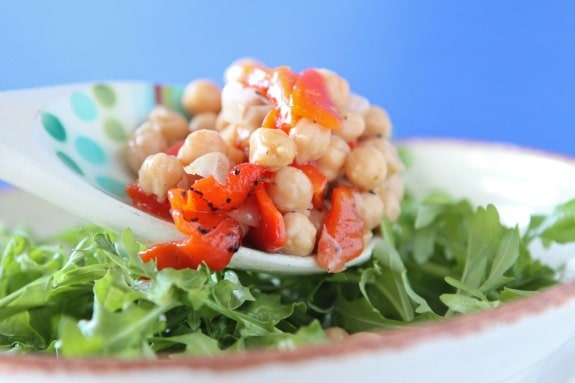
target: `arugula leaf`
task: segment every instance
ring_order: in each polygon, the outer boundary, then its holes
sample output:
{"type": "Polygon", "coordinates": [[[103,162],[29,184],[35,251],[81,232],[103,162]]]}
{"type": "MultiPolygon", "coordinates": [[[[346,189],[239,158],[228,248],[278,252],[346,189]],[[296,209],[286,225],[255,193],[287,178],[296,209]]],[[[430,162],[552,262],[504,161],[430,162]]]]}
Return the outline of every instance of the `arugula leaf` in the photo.
{"type": "Polygon", "coordinates": [[[541,240],[544,246],[548,247],[553,243],[557,243],[562,244],[572,242],[575,237],[575,198],[555,207],[551,213],[545,216],[541,215],[535,215],[531,220],[527,230],[524,236],[524,241],[529,244],[533,239],[538,238],[541,240]]]}
{"type": "Polygon", "coordinates": [[[375,246],[374,255],[378,262],[371,268],[363,272],[359,287],[365,300],[392,318],[404,321],[413,321],[415,314],[409,295],[404,287],[404,279],[402,275],[406,270],[401,258],[395,249],[387,241],[382,240],[375,246]]]}
{"type": "Polygon", "coordinates": [[[290,349],[328,341],[325,329],[336,326],[350,333],[400,327],[496,307],[511,300],[532,295],[558,282],[559,273],[531,256],[529,245],[539,239],[545,246],[575,241],[575,200],[560,205],[548,215],[534,215],[522,235],[517,227],[502,226],[495,206],[473,207],[469,201],[453,199],[443,193],[432,193],[419,200],[408,193],[402,204],[402,214],[397,222],[382,221],[379,230],[383,239],[375,246],[371,261],[336,274],[290,276],[235,270],[214,272],[203,266],[195,270],[156,269],[154,262],[143,263],[138,255],[142,247],[129,230],[118,235],[95,227],[71,230],[39,242],[23,230],[0,230],[0,352],[20,353],[37,352],[73,357],[108,356],[127,358],[155,358],[161,353],[172,357],[219,354],[260,347],[290,349]]]}

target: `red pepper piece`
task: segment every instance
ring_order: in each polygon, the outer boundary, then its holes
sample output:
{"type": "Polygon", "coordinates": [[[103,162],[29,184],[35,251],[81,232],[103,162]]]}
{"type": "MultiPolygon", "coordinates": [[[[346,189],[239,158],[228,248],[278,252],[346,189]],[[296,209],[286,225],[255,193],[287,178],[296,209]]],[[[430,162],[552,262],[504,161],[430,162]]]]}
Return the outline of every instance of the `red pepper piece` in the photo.
{"type": "Polygon", "coordinates": [[[291,97],[294,86],[298,80],[299,75],[293,72],[289,67],[283,66],[268,70],[258,67],[253,66],[245,68],[242,80],[245,85],[256,89],[273,103],[275,107],[265,120],[263,126],[279,128],[287,130],[296,123],[292,112],[291,97]]]}
{"type": "Polygon", "coordinates": [[[337,107],[331,99],[322,76],[316,69],[307,69],[302,72],[294,85],[291,95],[291,112],[296,116],[308,119],[326,128],[336,130],[340,128],[342,120],[337,107]]]}
{"type": "Polygon", "coordinates": [[[168,200],[162,202],[158,201],[157,196],[143,192],[140,186],[137,182],[128,185],[125,190],[127,195],[129,196],[132,202],[133,206],[147,213],[166,220],[171,220],[170,207],[168,200]]]}
{"type": "Polygon", "coordinates": [[[313,194],[312,201],[314,208],[319,209],[323,208],[324,204],[323,200],[325,193],[327,189],[328,181],[327,177],[312,163],[309,163],[301,165],[295,164],[293,166],[303,171],[309,179],[312,185],[313,194]]]}
{"type": "Polygon", "coordinates": [[[172,188],[167,192],[168,200],[170,205],[173,210],[178,210],[186,212],[208,212],[212,211],[207,201],[203,199],[200,194],[196,193],[189,189],[176,188],[172,188]]]}
{"type": "Polygon", "coordinates": [[[360,255],[363,249],[364,241],[363,242],[364,224],[355,202],[354,191],[350,186],[339,185],[332,192],[331,203],[332,205],[326,216],[318,244],[318,249],[316,261],[320,266],[329,272],[339,272],[344,270],[346,262],[350,261],[360,255]]]}
{"type": "Polygon", "coordinates": [[[259,214],[259,220],[256,227],[250,228],[247,237],[254,246],[262,250],[269,252],[276,252],[283,248],[286,244],[287,238],[283,216],[276,207],[267,192],[263,183],[261,183],[256,186],[254,197],[257,203],[259,214]]]}
{"type": "Polygon", "coordinates": [[[279,114],[279,109],[275,108],[269,111],[264,118],[262,122],[262,127],[269,128],[274,128],[277,126],[279,119],[280,121],[279,114]]]}
{"type": "Polygon", "coordinates": [[[186,140],[182,140],[178,142],[167,148],[164,152],[165,153],[169,155],[176,156],[177,156],[179,150],[183,145],[185,141],[186,140]]]}
{"type": "Polygon", "coordinates": [[[242,205],[254,187],[264,175],[266,171],[262,166],[249,163],[243,163],[234,167],[229,174],[225,184],[218,183],[213,176],[206,177],[199,180],[194,183],[191,189],[207,202],[212,210],[230,211],[242,205]]]}
{"type": "Polygon", "coordinates": [[[287,67],[279,67],[271,71],[270,85],[267,91],[267,96],[276,106],[277,113],[276,116],[276,128],[289,130],[295,123],[292,111],[291,99],[294,86],[298,82],[299,75],[293,72],[287,67]]]}
{"type": "Polygon", "coordinates": [[[242,231],[238,223],[234,220],[230,218],[224,217],[220,223],[214,228],[206,232],[197,231],[181,241],[176,241],[156,244],[147,249],[140,252],[140,256],[145,263],[151,260],[156,260],[158,269],[171,268],[179,269],[188,268],[196,269],[200,264],[205,263],[211,270],[221,270],[228,265],[233,255],[238,249],[241,243],[242,231]]]}
{"type": "Polygon", "coordinates": [[[172,214],[172,219],[178,230],[182,233],[188,235],[195,235],[199,232],[200,233],[208,232],[214,229],[223,221],[226,216],[220,213],[214,212],[188,211],[184,211],[172,209],[171,216],[172,214]]]}
{"type": "Polygon", "coordinates": [[[306,118],[330,129],[340,129],[342,120],[337,107],[332,101],[322,75],[316,69],[308,69],[299,74],[295,73],[289,68],[284,66],[273,69],[267,69],[256,66],[246,66],[240,80],[247,86],[255,88],[275,105],[274,112],[269,114],[265,120],[265,127],[274,127],[287,130],[296,123],[299,118],[306,118]]]}

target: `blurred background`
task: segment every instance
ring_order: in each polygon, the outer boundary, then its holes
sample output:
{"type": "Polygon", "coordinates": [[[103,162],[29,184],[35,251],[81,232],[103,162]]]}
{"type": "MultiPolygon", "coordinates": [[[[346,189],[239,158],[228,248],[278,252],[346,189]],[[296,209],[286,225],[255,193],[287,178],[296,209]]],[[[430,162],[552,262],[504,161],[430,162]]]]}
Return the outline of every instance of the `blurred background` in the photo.
{"type": "Polygon", "coordinates": [[[297,71],[313,66],[330,68],[348,79],[354,91],[387,108],[393,120],[395,137],[432,136],[468,138],[517,144],[575,156],[575,1],[468,1],[415,0],[333,1],[292,0],[288,1],[162,0],[117,1],[107,0],[79,2],[74,0],[44,1],[0,1],[0,91],[90,80],[146,80],[182,84],[194,78],[205,77],[221,80],[224,68],[234,59],[245,56],[255,57],[270,66],[288,65],[297,71]]]}

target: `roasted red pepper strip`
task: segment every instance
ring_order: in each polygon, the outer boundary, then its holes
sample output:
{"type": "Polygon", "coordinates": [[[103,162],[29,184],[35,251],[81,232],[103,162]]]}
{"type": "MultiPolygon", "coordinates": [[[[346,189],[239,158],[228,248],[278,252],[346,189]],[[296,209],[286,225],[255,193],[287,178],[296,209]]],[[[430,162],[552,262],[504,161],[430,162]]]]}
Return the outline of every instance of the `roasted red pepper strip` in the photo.
{"type": "Polygon", "coordinates": [[[196,193],[189,189],[173,188],[168,191],[167,195],[169,203],[172,209],[179,210],[186,212],[211,212],[212,210],[208,202],[204,200],[200,194],[196,193]]]}
{"type": "Polygon", "coordinates": [[[247,86],[257,89],[263,95],[269,99],[275,107],[265,120],[263,126],[266,127],[274,127],[289,130],[289,128],[295,124],[294,118],[292,113],[291,98],[291,94],[295,84],[300,76],[287,67],[283,66],[273,69],[266,70],[259,67],[248,67],[244,73],[243,83],[247,86]]]}
{"type": "Polygon", "coordinates": [[[195,235],[199,232],[206,231],[216,228],[226,216],[220,213],[212,212],[206,201],[201,198],[198,194],[190,190],[178,189],[174,188],[168,192],[168,198],[172,207],[171,212],[172,219],[179,231],[187,235],[195,235]]]}
{"type": "Polygon", "coordinates": [[[218,183],[213,176],[206,177],[199,180],[194,183],[191,189],[207,202],[212,210],[229,211],[239,207],[244,203],[249,194],[264,175],[266,171],[265,168],[259,165],[248,163],[243,163],[234,167],[229,174],[225,184],[218,183]]]}
{"type": "Polygon", "coordinates": [[[156,260],[158,269],[171,268],[179,269],[186,268],[196,269],[200,264],[205,263],[211,270],[221,270],[228,265],[232,256],[238,249],[240,245],[242,235],[242,231],[238,223],[234,220],[228,217],[224,217],[220,223],[214,228],[206,232],[197,231],[186,238],[180,241],[157,244],[139,253],[144,263],[152,260],[156,260]]]}
{"type": "Polygon", "coordinates": [[[175,188],[168,191],[168,199],[171,206],[171,217],[179,231],[187,235],[186,239],[179,241],[157,244],[141,252],[140,256],[145,262],[155,259],[159,269],[170,267],[178,269],[183,268],[197,268],[202,262],[214,270],[221,270],[228,264],[233,254],[239,248],[242,236],[242,231],[238,222],[223,214],[211,211],[206,201],[193,191],[175,188]]]}
{"type": "Polygon", "coordinates": [[[295,164],[294,167],[298,168],[304,172],[309,179],[312,185],[313,192],[312,203],[315,209],[322,209],[324,205],[323,201],[325,193],[327,189],[328,181],[326,176],[312,163],[306,163],[308,164],[299,165],[295,164]]]}
{"type": "Polygon", "coordinates": [[[264,118],[262,122],[262,127],[269,128],[274,128],[277,126],[279,119],[279,110],[277,109],[271,109],[268,113],[264,118]]]}
{"type": "Polygon", "coordinates": [[[160,202],[155,195],[143,192],[140,186],[137,182],[128,185],[125,190],[127,195],[129,196],[132,202],[133,206],[147,213],[166,220],[171,220],[170,207],[168,200],[160,202]]]}
{"type": "Polygon", "coordinates": [[[328,92],[322,75],[316,69],[307,69],[302,72],[295,83],[291,95],[291,111],[294,116],[305,118],[314,122],[326,128],[336,130],[340,128],[342,120],[337,107],[333,102],[328,92]]]}
{"type": "Polygon", "coordinates": [[[364,224],[355,202],[354,191],[350,186],[339,185],[332,191],[331,204],[331,208],[327,213],[318,243],[318,250],[316,260],[319,266],[330,272],[339,272],[344,270],[347,262],[359,256],[363,249],[364,243],[364,224]]]}
{"type": "Polygon", "coordinates": [[[295,124],[294,116],[292,112],[292,107],[291,102],[293,86],[297,83],[299,76],[287,67],[280,67],[275,69],[271,73],[271,78],[269,87],[267,91],[268,98],[276,105],[276,109],[278,112],[276,115],[276,128],[288,130],[295,124]]]}
{"type": "Polygon", "coordinates": [[[259,220],[257,226],[249,230],[247,237],[257,248],[269,252],[274,252],[278,251],[284,247],[287,240],[287,236],[284,222],[282,214],[278,210],[269,196],[262,182],[256,186],[254,197],[257,203],[259,214],[259,220]]]}
{"type": "Polygon", "coordinates": [[[316,69],[306,69],[300,74],[294,73],[287,67],[280,67],[268,70],[258,67],[249,67],[245,69],[244,76],[240,80],[247,86],[255,88],[270,100],[276,107],[265,120],[265,127],[272,127],[272,121],[276,128],[287,130],[296,123],[298,118],[306,118],[317,123],[323,127],[336,130],[340,128],[342,120],[337,107],[333,102],[330,96],[323,77],[316,69]]]}

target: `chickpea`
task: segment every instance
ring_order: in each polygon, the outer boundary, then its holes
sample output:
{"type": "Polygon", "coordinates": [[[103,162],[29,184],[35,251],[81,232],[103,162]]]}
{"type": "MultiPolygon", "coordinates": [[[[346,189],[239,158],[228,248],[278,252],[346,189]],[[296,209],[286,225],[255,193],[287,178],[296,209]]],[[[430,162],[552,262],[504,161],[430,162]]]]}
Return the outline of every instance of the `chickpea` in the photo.
{"type": "Polygon", "coordinates": [[[359,137],[364,133],[365,127],[365,122],[363,118],[359,113],[348,111],[343,114],[343,120],[340,129],[334,132],[339,136],[347,142],[353,141],[359,137]]]}
{"type": "Polygon", "coordinates": [[[268,188],[268,192],[270,197],[280,212],[285,213],[295,211],[304,211],[311,207],[311,203],[313,194],[313,188],[311,182],[304,172],[294,167],[286,166],[277,171],[274,175],[271,183],[268,188]]]}
{"type": "Polygon", "coordinates": [[[147,156],[140,169],[138,175],[138,182],[143,192],[156,195],[159,201],[165,200],[168,190],[185,181],[185,173],[183,167],[176,157],[161,152],[147,156]]]}
{"type": "Polygon", "coordinates": [[[200,113],[193,116],[189,124],[189,132],[205,129],[210,130],[216,130],[217,114],[212,112],[203,112],[205,113],[200,113]]]}
{"type": "Polygon", "coordinates": [[[339,136],[332,134],[330,140],[328,149],[324,155],[319,158],[316,162],[318,168],[327,178],[331,182],[338,178],[345,163],[347,157],[351,150],[348,144],[339,136]]]}
{"type": "Polygon", "coordinates": [[[350,336],[348,332],[342,328],[341,327],[337,327],[333,326],[335,327],[330,327],[325,329],[325,333],[330,341],[334,342],[335,343],[340,343],[342,342],[350,336]]]}
{"type": "Polygon", "coordinates": [[[396,174],[391,177],[388,178],[387,183],[391,193],[395,196],[399,200],[403,199],[403,198],[405,191],[405,185],[403,181],[399,175],[396,174]]]}
{"type": "Polygon", "coordinates": [[[233,166],[237,165],[246,161],[246,155],[243,150],[240,149],[234,146],[228,146],[228,156],[230,160],[231,166],[233,166]]]}
{"type": "Polygon", "coordinates": [[[289,135],[295,144],[296,148],[296,162],[301,164],[316,160],[325,154],[329,148],[331,134],[331,130],[323,127],[305,118],[301,118],[290,131],[289,135]]]}
{"type": "Polygon", "coordinates": [[[342,106],[346,104],[350,96],[350,90],[349,83],[345,79],[334,72],[327,69],[320,68],[322,69],[317,69],[322,76],[329,94],[330,94],[332,101],[338,106],[342,106]]]}
{"type": "Polygon", "coordinates": [[[198,130],[190,133],[186,138],[182,146],[179,150],[177,156],[179,160],[184,166],[189,164],[199,157],[210,152],[220,152],[227,155],[227,146],[223,139],[218,132],[211,130],[207,130],[198,130]]]}
{"type": "Polygon", "coordinates": [[[367,230],[371,230],[378,226],[385,214],[385,210],[383,202],[377,194],[370,192],[360,192],[355,194],[356,205],[363,220],[365,229],[367,230]]]}
{"type": "Polygon", "coordinates": [[[388,189],[383,191],[380,191],[379,196],[383,203],[385,211],[385,215],[391,222],[395,222],[398,218],[400,214],[401,210],[401,206],[400,199],[396,196],[388,189]]]}
{"type": "Polygon", "coordinates": [[[267,128],[257,128],[251,135],[249,139],[249,162],[261,165],[267,167],[272,171],[276,171],[292,163],[295,157],[296,151],[295,144],[284,131],[279,129],[267,128]]]}
{"type": "Polygon", "coordinates": [[[252,58],[246,57],[247,58],[242,58],[235,61],[225,70],[224,77],[225,82],[237,81],[241,80],[246,71],[246,68],[253,67],[259,68],[263,68],[263,64],[257,60],[252,58]]]}
{"type": "Polygon", "coordinates": [[[404,165],[400,158],[396,147],[387,139],[382,137],[375,136],[367,139],[363,140],[359,143],[359,146],[371,146],[375,147],[383,153],[387,165],[388,171],[388,176],[398,173],[404,170],[404,165]]]}
{"type": "Polygon", "coordinates": [[[269,102],[265,96],[257,89],[253,87],[246,86],[240,81],[230,81],[225,84],[221,94],[222,100],[222,105],[238,104],[245,105],[258,105],[265,104],[269,102]]]}
{"type": "Polygon", "coordinates": [[[227,126],[220,131],[221,136],[228,146],[248,149],[251,135],[255,130],[256,128],[246,125],[236,123],[232,123],[227,126]]]}
{"type": "Polygon", "coordinates": [[[218,84],[210,80],[203,79],[199,79],[188,83],[184,89],[182,100],[182,104],[186,111],[191,115],[193,115],[206,112],[219,113],[221,106],[221,91],[218,84]]]}
{"type": "Polygon", "coordinates": [[[152,122],[146,121],[136,129],[127,142],[126,155],[126,159],[129,166],[132,171],[137,174],[146,157],[152,154],[164,151],[168,148],[168,144],[165,138],[154,128],[152,122]]]}
{"type": "Polygon", "coordinates": [[[222,113],[221,112],[217,114],[217,117],[215,123],[215,130],[220,131],[229,125],[229,122],[225,120],[222,113]]]}
{"type": "MultiPolygon", "coordinates": [[[[253,88],[247,88],[242,84],[238,82],[229,82],[224,87],[222,91],[221,108],[222,106],[221,113],[223,119],[231,123],[241,123],[245,118],[246,111],[250,106],[263,105],[268,102],[253,88]]],[[[258,124],[259,127],[262,124],[258,124]]]]}
{"type": "Polygon", "coordinates": [[[355,93],[351,93],[349,98],[347,102],[343,107],[343,109],[355,112],[359,114],[363,117],[366,113],[370,106],[370,103],[368,99],[355,93]]]}
{"type": "Polygon", "coordinates": [[[169,146],[174,144],[184,139],[187,135],[189,133],[187,120],[181,114],[162,105],[158,105],[149,114],[148,118],[153,124],[152,126],[165,138],[169,146]]]}
{"type": "Polygon", "coordinates": [[[235,127],[235,145],[242,148],[248,148],[250,144],[250,137],[258,127],[257,126],[241,124],[237,124],[235,127]]]}
{"type": "Polygon", "coordinates": [[[311,254],[315,247],[317,230],[307,216],[301,212],[290,212],[284,215],[284,222],[286,230],[286,235],[287,239],[286,244],[282,249],[282,252],[289,254],[301,256],[306,256],[311,254]]]}
{"type": "Polygon", "coordinates": [[[368,137],[373,136],[380,136],[386,138],[390,138],[392,130],[392,126],[391,121],[388,114],[386,110],[378,106],[372,105],[366,112],[364,116],[365,122],[365,129],[364,136],[368,137]]]}
{"type": "Polygon", "coordinates": [[[271,104],[264,104],[260,105],[250,105],[245,109],[242,124],[256,128],[261,127],[263,122],[265,118],[272,108],[271,104]]]}
{"type": "Polygon", "coordinates": [[[387,167],[384,155],[376,148],[371,146],[360,146],[351,151],[345,162],[345,174],[348,180],[354,185],[364,190],[371,190],[384,181],[387,175],[387,167]]]}
{"type": "Polygon", "coordinates": [[[381,194],[383,192],[388,192],[394,195],[397,199],[402,200],[404,193],[404,184],[402,178],[397,174],[393,174],[395,175],[390,176],[385,180],[383,184],[382,184],[374,190],[377,194],[381,194]]]}
{"type": "Polygon", "coordinates": [[[237,132],[238,124],[229,124],[219,132],[220,135],[224,141],[228,146],[229,147],[235,147],[237,144],[238,139],[237,138],[237,132]]]}

